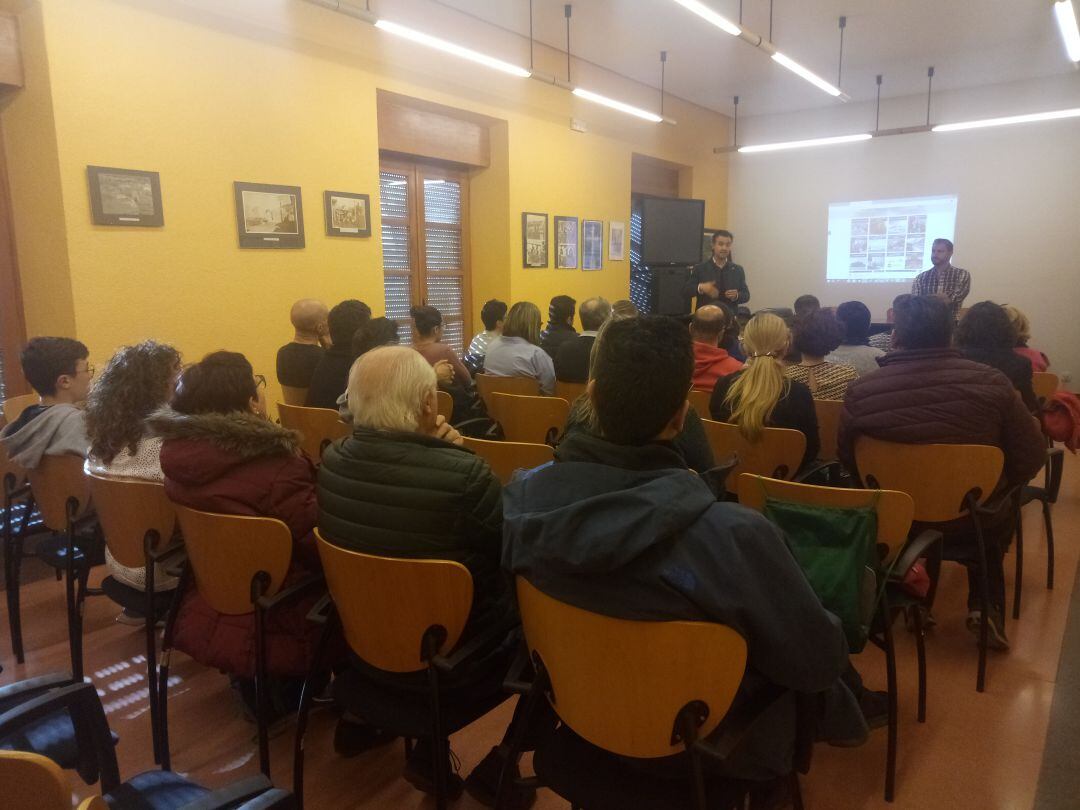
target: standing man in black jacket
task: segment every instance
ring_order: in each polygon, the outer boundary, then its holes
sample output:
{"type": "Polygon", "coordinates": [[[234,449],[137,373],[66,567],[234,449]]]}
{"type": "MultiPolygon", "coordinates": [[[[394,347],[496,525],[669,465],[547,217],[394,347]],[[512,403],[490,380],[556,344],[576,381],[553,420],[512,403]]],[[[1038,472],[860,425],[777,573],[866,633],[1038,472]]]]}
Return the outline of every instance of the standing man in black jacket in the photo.
{"type": "Polygon", "coordinates": [[[750,295],[746,282],[744,269],[730,260],[733,236],[728,230],[718,230],[712,236],[712,256],[694,268],[683,289],[684,296],[688,298],[696,296],[696,308],[710,304],[722,304],[727,306],[734,315],[738,305],[748,302],[750,295]]]}

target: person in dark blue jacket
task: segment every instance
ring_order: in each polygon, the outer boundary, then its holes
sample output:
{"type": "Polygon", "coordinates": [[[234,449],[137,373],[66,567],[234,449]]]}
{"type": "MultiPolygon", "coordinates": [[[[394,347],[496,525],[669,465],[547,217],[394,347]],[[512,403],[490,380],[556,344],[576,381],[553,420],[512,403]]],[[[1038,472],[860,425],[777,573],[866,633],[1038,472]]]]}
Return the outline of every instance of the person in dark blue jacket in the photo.
{"type": "MultiPolygon", "coordinates": [[[[793,692],[823,694],[819,736],[837,744],[856,745],[866,740],[867,726],[857,700],[865,693],[848,661],[847,645],[838,619],[823,608],[788,549],[780,530],[758,513],[735,504],[718,502],[706,483],[689,469],[670,443],[683,427],[694,356],[687,331],[675,319],[645,317],[610,323],[594,359],[594,374],[588,388],[602,435],[580,432],[569,435],[558,447],[555,464],[537,470],[504,488],[503,565],[552,597],[597,613],[634,620],[694,620],[721,623],[738,631],[748,642],[748,664],[735,707],[771,684],[793,692]]],[[[728,761],[725,773],[742,778],[766,780],[789,774],[795,729],[794,694],[777,702],[757,724],[745,757],[728,761]]]]}

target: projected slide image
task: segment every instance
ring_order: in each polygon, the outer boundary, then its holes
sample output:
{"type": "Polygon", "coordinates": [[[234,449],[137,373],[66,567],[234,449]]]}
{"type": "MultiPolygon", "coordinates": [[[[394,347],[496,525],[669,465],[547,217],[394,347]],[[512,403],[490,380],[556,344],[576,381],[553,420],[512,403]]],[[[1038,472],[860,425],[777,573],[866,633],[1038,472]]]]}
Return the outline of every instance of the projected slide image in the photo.
{"type": "Polygon", "coordinates": [[[954,237],[957,197],[949,196],[850,202],[830,204],[827,265],[827,281],[906,281],[930,265],[929,252],[933,239],[954,237]]]}

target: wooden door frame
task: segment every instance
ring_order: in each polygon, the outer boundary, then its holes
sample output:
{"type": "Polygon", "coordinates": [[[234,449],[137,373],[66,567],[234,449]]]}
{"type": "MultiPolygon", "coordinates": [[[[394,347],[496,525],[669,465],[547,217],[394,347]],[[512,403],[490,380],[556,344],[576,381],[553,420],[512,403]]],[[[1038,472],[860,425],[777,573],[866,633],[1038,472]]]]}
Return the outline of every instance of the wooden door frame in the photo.
{"type": "Polygon", "coordinates": [[[4,383],[7,397],[29,393],[30,388],[23,374],[19,357],[22,347],[26,344],[27,337],[15,237],[13,213],[7,170],[6,153],[3,147],[2,131],[0,131],[0,309],[0,347],[3,351],[4,365],[4,383]]]}

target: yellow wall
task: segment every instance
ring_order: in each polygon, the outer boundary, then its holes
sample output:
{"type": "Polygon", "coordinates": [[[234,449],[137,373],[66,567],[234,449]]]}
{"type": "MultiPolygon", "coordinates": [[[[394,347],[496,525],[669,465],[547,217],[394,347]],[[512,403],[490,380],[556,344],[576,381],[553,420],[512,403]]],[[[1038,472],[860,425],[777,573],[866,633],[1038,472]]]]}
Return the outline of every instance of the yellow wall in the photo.
{"type": "Polygon", "coordinates": [[[30,332],[77,333],[100,363],[119,345],[150,336],[175,343],[190,361],[223,346],[246,353],[257,369],[272,378],[274,351],[291,336],[286,314],[293,299],[312,296],[333,303],[349,296],[383,307],[378,217],[371,239],[326,238],[320,196],[328,188],[369,193],[378,212],[378,150],[375,91],[380,88],[484,115],[502,122],[492,126],[493,166],[473,173],[471,224],[474,324],[484,299],[534,299],[544,311],[552,294],[627,296],[629,262],[608,263],[605,243],[603,271],[524,270],[521,261],[520,212],[557,214],[629,222],[631,153],[639,151],[690,167],[692,193],[707,200],[707,222],[716,226],[726,221],[726,161],[710,152],[726,135],[726,119],[673,99],[666,107],[679,125],[654,125],[586,104],[563,90],[499,74],[395,41],[364,23],[294,0],[27,0],[22,14],[27,52],[27,90],[1,113],[14,197],[19,255],[30,332]],[[302,250],[239,250],[231,188],[234,180],[302,186],[307,247],[302,250]],[[87,164],[156,170],[161,174],[165,228],[103,228],[91,224],[85,172],[87,164]],[[570,115],[584,119],[591,130],[584,134],[569,130],[570,115]]]}

